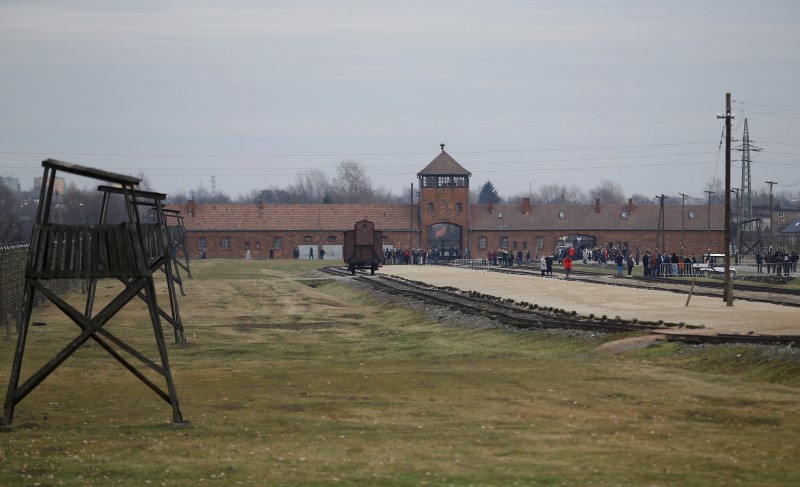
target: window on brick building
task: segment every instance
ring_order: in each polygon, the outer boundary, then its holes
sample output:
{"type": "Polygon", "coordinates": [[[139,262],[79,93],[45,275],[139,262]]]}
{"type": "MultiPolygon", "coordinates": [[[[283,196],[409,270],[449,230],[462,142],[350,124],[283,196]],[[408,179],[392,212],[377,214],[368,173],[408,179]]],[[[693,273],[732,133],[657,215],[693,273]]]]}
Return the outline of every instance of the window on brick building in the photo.
{"type": "Polygon", "coordinates": [[[422,183],[423,187],[435,187],[436,185],[437,180],[435,176],[426,176],[422,178],[422,183]]]}
{"type": "Polygon", "coordinates": [[[312,242],[313,238],[312,236],[304,236],[303,239],[304,242],[309,243],[307,242],[312,242]]]}
{"type": "Polygon", "coordinates": [[[453,179],[454,186],[459,187],[466,187],[467,185],[467,178],[463,176],[454,176],[453,179]]]}
{"type": "Polygon", "coordinates": [[[518,243],[517,241],[513,241],[512,244],[512,249],[517,249],[518,247],[518,243]]]}
{"type": "Polygon", "coordinates": [[[282,248],[282,238],[280,237],[276,237],[274,240],[274,249],[278,250],[282,248]]]}
{"type": "Polygon", "coordinates": [[[527,241],[523,241],[522,244],[522,248],[524,249],[528,249],[528,243],[527,241]]]}
{"type": "Polygon", "coordinates": [[[203,250],[207,248],[206,238],[204,237],[198,237],[197,242],[197,249],[199,250],[203,250]]]}
{"type": "Polygon", "coordinates": [[[500,237],[500,249],[508,249],[508,237],[500,237]]]}
{"type": "Polygon", "coordinates": [[[457,212],[461,212],[462,210],[462,204],[459,202],[457,202],[455,206],[457,212]]]}
{"type": "Polygon", "coordinates": [[[222,237],[221,242],[221,248],[224,250],[230,250],[231,246],[231,242],[229,237],[222,237]]]}
{"type": "Polygon", "coordinates": [[[536,237],[535,245],[537,250],[541,250],[544,249],[544,238],[540,236],[538,237],[536,237]]]}
{"type": "Polygon", "coordinates": [[[482,236],[480,237],[479,238],[479,249],[485,250],[488,246],[487,237],[483,236],[482,236]]]}
{"type": "Polygon", "coordinates": [[[337,236],[333,235],[331,235],[327,237],[327,240],[330,242],[336,242],[337,240],[337,236]]]}
{"type": "Polygon", "coordinates": [[[690,211],[688,212],[688,216],[690,219],[694,219],[696,215],[694,211],[690,211]]]}
{"type": "Polygon", "coordinates": [[[434,204],[432,203],[428,203],[427,206],[427,208],[429,212],[433,211],[434,207],[434,204]]]}
{"type": "Polygon", "coordinates": [[[245,250],[250,250],[250,242],[248,241],[249,242],[245,242],[245,250]]]}
{"type": "Polygon", "coordinates": [[[257,250],[261,249],[261,245],[259,241],[258,240],[255,244],[255,249],[257,250]]]}
{"type": "Polygon", "coordinates": [[[450,176],[440,176],[438,179],[438,186],[441,187],[448,187],[453,185],[452,180],[450,176]]]}

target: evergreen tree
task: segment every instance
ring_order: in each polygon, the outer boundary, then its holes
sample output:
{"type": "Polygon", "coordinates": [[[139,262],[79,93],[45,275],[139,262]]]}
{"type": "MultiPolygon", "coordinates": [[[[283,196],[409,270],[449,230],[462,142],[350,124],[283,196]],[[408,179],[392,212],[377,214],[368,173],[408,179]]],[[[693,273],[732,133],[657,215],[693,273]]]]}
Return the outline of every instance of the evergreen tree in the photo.
{"type": "Polygon", "coordinates": [[[493,185],[489,180],[481,187],[478,199],[478,204],[496,203],[500,203],[502,199],[493,185]]]}

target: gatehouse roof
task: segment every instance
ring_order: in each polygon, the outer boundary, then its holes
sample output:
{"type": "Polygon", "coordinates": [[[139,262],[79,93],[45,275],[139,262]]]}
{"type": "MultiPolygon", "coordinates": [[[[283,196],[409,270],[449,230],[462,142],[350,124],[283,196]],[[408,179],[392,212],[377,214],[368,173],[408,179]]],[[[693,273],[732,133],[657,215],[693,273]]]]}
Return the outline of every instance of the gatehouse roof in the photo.
{"type": "Polygon", "coordinates": [[[444,150],[444,144],[441,144],[441,153],[436,156],[428,165],[417,174],[417,178],[424,176],[471,176],[471,173],[462,166],[451,156],[444,150]]]}

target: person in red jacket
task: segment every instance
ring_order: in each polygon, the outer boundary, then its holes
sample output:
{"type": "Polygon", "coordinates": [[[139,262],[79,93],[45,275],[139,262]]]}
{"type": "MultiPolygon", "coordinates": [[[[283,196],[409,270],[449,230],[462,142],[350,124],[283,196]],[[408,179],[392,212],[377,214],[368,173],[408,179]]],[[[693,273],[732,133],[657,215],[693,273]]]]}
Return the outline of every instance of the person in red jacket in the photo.
{"type": "Polygon", "coordinates": [[[570,271],[572,270],[572,259],[568,254],[563,260],[563,264],[565,272],[566,278],[569,278],[570,271]]]}

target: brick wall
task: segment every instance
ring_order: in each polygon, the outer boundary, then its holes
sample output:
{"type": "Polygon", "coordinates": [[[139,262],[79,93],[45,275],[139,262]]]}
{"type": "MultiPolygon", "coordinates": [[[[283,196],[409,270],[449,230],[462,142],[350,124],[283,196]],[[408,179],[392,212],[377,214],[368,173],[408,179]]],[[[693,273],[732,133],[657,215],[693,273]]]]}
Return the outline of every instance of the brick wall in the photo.
{"type": "MultiPolygon", "coordinates": [[[[197,238],[206,237],[207,258],[224,258],[241,259],[245,258],[248,242],[252,259],[265,259],[269,257],[269,249],[274,248],[274,258],[293,259],[293,249],[301,245],[343,245],[344,232],[281,232],[259,231],[231,232],[217,231],[215,232],[187,232],[187,246],[191,258],[195,259],[201,257],[197,238]],[[222,238],[228,238],[230,242],[230,249],[222,249],[222,238]],[[276,237],[281,239],[281,249],[275,247],[276,237]]],[[[470,255],[476,258],[485,256],[488,250],[499,250],[501,237],[508,237],[508,249],[527,251],[523,247],[525,242],[532,255],[543,253],[536,249],[536,237],[542,237],[544,242],[543,252],[551,253],[556,247],[558,237],[563,236],[564,232],[500,231],[474,231],[467,234],[465,226],[464,247],[469,246],[470,255]],[[487,249],[479,249],[479,239],[484,235],[487,239],[487,249]],[[513,242],[517,242],[517,249],[513,248],[513,242]]],[[[648,232],[581,232],[595,237],[597,245],[601,247],[607,246],[609,242],[626,242],[631,250],[638,248],[642,251],[656,248],[657,231],[648,232]]],[[[701,255],[707,251],[708,232],[684,231],[685,254],[701,255]]],[[[384,244],[402,248],[409,248],[409,231],[385,231],[384,244]]],[[[680,253],[681,231],[667,231],[665,235],[666,249],[669,253],[673,252],[680,253]]],[[[719,231],[711,231],[711,251],[724,252],[724,233],[719,231]]],[[[411,240],[416,247],[417,235],[415,231],[411,240]]]]}
{"type": "MultiPolygon", "coordinates": [[[[554,252],[558,238],[564,235],[564,231],[550,232],[514,231],[474,231],[469,234],[468,240],[470,255],[474,258],[484,257],[490,249],[496,251],[500,249],[501,237],[508,237],[507,250],[521,250],[525,253],[524,243],[527,243],[527,250],[530,250],[532,255],[554,252]],[[479,249],[479,237],[487,237],[487,249],[479,249]],[[542,250],[536,250],[536,237],[542,237],[544,246],[542,250]],[[517,242],[517,248],[513,248],[514,242],[517,242]]],[[[571,234],[580,233],[593,236],[598,247],[604,247],[613,241],[615,246],[620,242],[624,244],[627,241],[629,249],[634,250],[638,248],[642,251],[657,248],[657,232],[653,231],[626,232],[622,231],[610,232],[572,231],[571,234]]],[[[707,251],[708,232],[685,231],[683,236],[684,242],[684,254],[690,254],[701,255],[707,251]]],[[[664,234],[665,247],[668,253],[681,253],[681,231],[669,231],[664,234]]],[[[712,252],[724,252],[724,232],[718,231],[712,231],[710,235],[711,247],[712,252]]]]}
{"type": "MultiPolygon", "coordinates": [[[[220,231],[207,232],[200,231],[187,231],[187,249],[192,259],[200,258],[201,252],[199,245],[199,239],[203,236],[206,240],[206,252],[207,258],[222,258],[241,259],[245,258],[248,246],[253,259],[269,259],[269,250],[274,248],[274,258],[292,259],[294,248],[303,245],[343,245],[344,239],[344,233],[340,231],[321,232],[317,231],[310,232],[294,231],[220,231]],[[229,239],[230,249],[223,249],[223,238],[229,239]],[[276,239],[280,239],[281,248],[276,248],[276,239]]],[[[384,244],[405,248],[409,246],[409,231],[386,231],[384,244]]],[[[412,237],[416,242],[416,232],[412,237]]]]}

